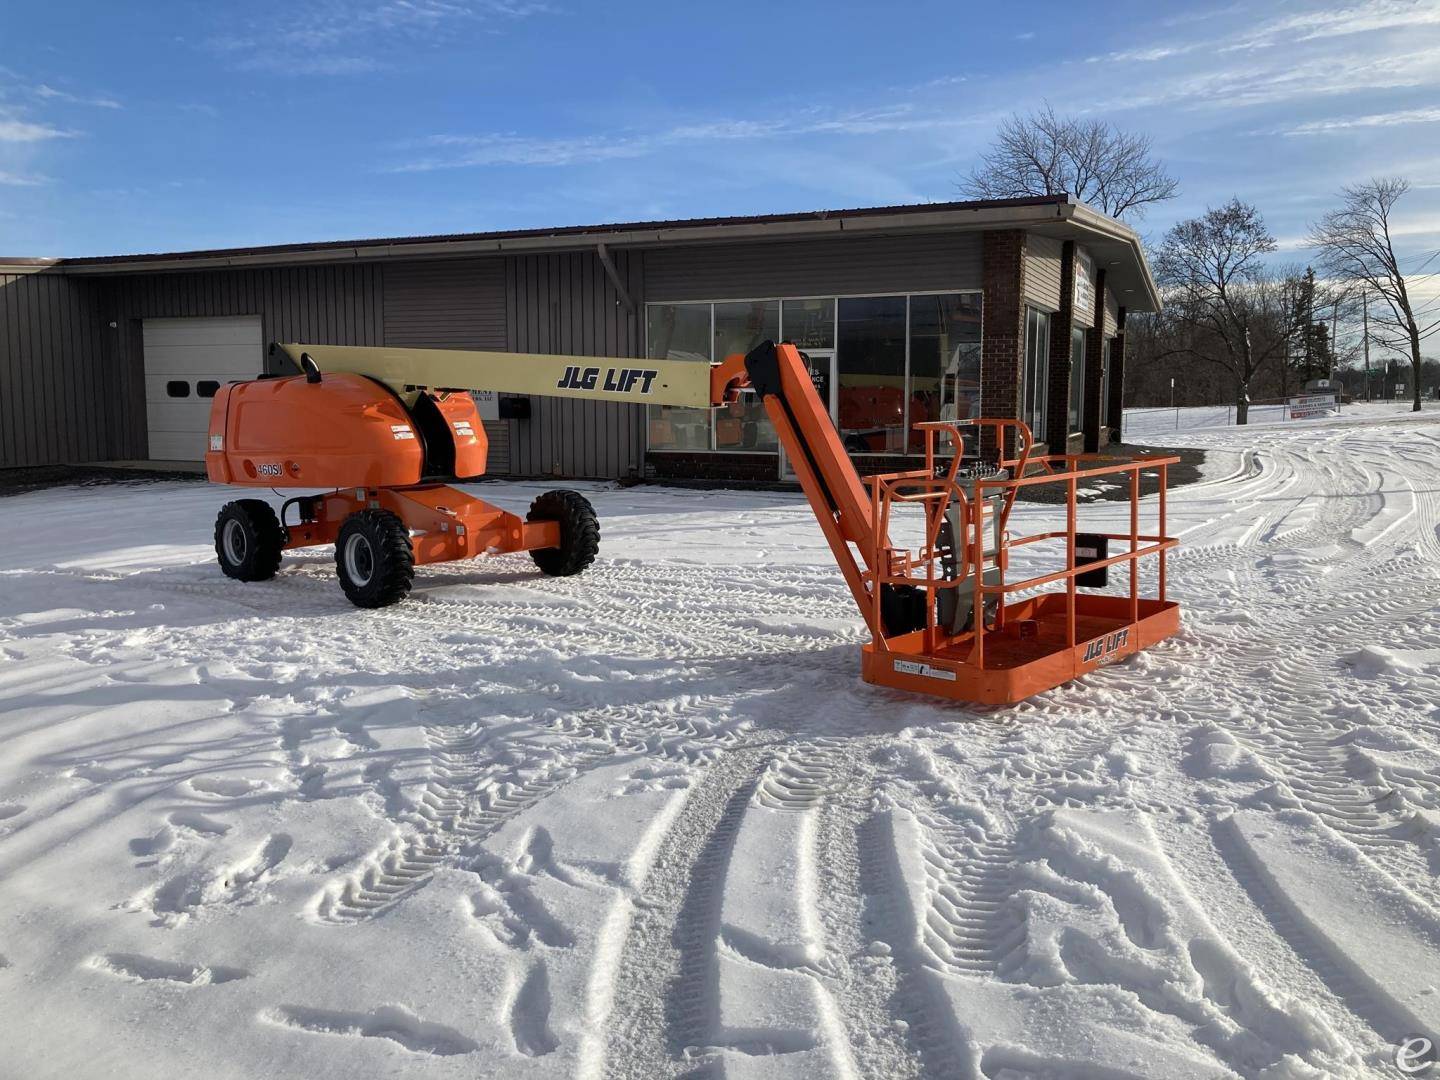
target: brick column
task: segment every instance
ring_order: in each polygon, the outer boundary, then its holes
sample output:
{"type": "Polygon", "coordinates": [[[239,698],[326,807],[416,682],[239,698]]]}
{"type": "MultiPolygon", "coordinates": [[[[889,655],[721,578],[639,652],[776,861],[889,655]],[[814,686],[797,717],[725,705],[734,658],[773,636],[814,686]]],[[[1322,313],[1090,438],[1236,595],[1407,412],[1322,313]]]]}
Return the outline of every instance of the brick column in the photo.
{"type": "MultiPolygon", "coordinates": [[[[982,279],[983,297],[981,359],[981,416],[1011,419],[1018,418],[1020,405],[1019,390],[1022,376],[1025,328],[1025,308],[1024,304],[1026,233],[1020,230],[987,232],[982,233],[982,279]]],[[[995,452],[994,439],[986,432],[982,438],[982,453],[989,455],[995,452]]]]}
{"type": "Polygon", "coordinates": [[[1102,267],[1096,273],[1093,324],[1086,336],[1086,356],[1082,426],[1084,433],[1084,451],[1090,453],[1097,452],[1108,439],[1102,441],[1100,429],[1106,405],[1102,401],[1104,324],[1105,320],[1105,292],[1106,270],[1102,267]]]}
{"type": "Polygon", "coordinates": [[[1125,361],[1125,342],[1126,308],[1120,307],[1117,314],[1117,333],[1111,344],[1110,367],[1110,389],[1109,400],[1106,405],[1108,426],[1120,431],[1123,421],[1123,396],[1125,361]]]}
{"type": "Polygon", "coordinates": [[[1071,340],[1075,287],[1075,241],[1065,241],[1062,248],[1059,310],[1051,318],[1047,421],[1047,442],[1051,453],[1063,453],[1067,451],[1068,423],[1068,409],[1071,363],[1071,340]]]}

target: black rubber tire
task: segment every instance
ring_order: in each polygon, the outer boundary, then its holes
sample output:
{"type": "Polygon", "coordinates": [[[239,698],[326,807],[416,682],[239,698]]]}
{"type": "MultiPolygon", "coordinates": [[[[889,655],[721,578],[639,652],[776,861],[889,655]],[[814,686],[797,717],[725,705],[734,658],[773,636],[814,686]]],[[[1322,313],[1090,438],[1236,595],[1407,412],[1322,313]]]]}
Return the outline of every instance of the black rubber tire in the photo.
{"type": "Polygon", "coordinates": [[[263,500],[245,499],[228,503],[220,510],[215,527],[215,549],[221,569],[228,577],[247,582],[268,580],[274,577],[280,565],[286,535],[272,507],[263,500]]]}
{"type": "Polygon", "coordinates": [[[344,521],[337,536],[335,553],[337,572],[343,592],[356,606],[370,609],[388,606],[400,601],[410,592],[414,575],[414,554],[407,528],[398,516],[386,510],[364,509],[353,513],[344,521]]]}
{"type": "Polygon", "coordinates": [[[560,525],[561,541],[559,547],[531,550],[531,557],[541,571],[550,576],[573,576],[582,572],[592,564],[598,552],[600,537],[599,523],[592,505],[580,493],[566,489],[557,489],[543,493],[534,500],[527,515],[527,521],[557,521],[560,525]]]}

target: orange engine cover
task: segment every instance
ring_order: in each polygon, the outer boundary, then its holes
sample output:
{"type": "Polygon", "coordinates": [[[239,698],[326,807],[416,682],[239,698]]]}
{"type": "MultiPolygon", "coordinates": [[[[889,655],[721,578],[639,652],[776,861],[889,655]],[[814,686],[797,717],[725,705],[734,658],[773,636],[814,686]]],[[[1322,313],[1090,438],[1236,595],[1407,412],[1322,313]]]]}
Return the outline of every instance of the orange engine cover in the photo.
{"type": "MultiPolygon", "coordinates": [[[[421,482],[426,463],[424,437],[400,400],[379,383],[357,374],[333,373],[312,384],[300,376],[233,383],[221,388],[212,402],[206,463],[208,476],[214,482],[280,488],[406,487],[421,482]]],[[[432,421],[430,439],[453,438],[455,471],[464,477],[484,474],[487,440],[469,394],[434,402],[447,430],[432,421]]]]}

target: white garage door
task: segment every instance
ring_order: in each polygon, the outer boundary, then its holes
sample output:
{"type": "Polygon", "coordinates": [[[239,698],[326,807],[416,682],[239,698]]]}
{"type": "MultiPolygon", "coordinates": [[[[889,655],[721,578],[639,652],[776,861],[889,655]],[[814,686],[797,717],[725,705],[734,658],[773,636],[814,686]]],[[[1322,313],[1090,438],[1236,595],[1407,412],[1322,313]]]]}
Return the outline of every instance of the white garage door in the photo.
{"type": "Polygon", "coordinates": [[[260,316],[148,319],[143,322],[144,361],[150,460],[200,461],[205,453],[211,399],[219,387],[230,380],[252,379],[263,370],[264,354],[260,316]]]}

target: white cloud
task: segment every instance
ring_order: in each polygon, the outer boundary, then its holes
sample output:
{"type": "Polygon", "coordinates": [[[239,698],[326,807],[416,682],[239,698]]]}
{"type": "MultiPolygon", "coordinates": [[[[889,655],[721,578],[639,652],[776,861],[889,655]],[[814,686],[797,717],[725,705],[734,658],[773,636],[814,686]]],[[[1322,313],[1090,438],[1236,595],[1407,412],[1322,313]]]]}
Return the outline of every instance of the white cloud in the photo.
{"type": "Polygon", "coordinates": [[[212,51],[231,56],[239,69],[272,71],[285,74],[344,75],[362,74],[392,67],[398,44],[408,42],[435,42],[453,37],[465,30],[485,30],[552,11],[549,5],[518,0],[302,0],[298,3],[274,4],[240,28],[211,38],[206,44],[212,51]]]}
{"type": "Polygon", "coordinates": [[[1356,129],[1390,127],[1410,124],[1440,122],[1440,107],[1425,107],[1345,118],[1330,118],[1311,121],[1280,130],[1283,135],[1314,135],[1356,129]]]}
{"type": "Polygon", "coordinates": [[[1431,0],[1378,0],[1343,8],[1320,8],[1273,20],[1241,35],[1221,50],[1226,51],[1266,48],[1279,44],[1286,44],[1410,27],[1440,25],[1440,7],[1431,0]]]}
{"type": "Polygon", "coordinates": [[[1087,57],[1086,63],[1109,62],[1128,62],[1151,63],[1191,52],[1201,47],[1199,43],[1189,44],[1161,45],[1117,51],[1101,55],[1087,57]]]}
{"type": "Polygon", "coordinates": [[[54,139],[72,137],[77,133],[56,128],[44,123],[37,123],[19,119],[12,114],[8,115],[0,114],[0,142],[25,143],[41,142],[54,139]]]}
{"type": "Polygon", "coordinates": [[[47,177],[32,175],[24,175],[0,169],[0,186],[25,187],[35,187],[42,186],[50,182],[47,177]]]}
{"type": "Polygon", "coordinates": [[[1227,68],[1208,67],[1200,71],[1153,79],[1127,93],[1095,104],[1095,109],[1110,110],[1180,104],[1200,108],[1221,108],[1260,105],[1351,93],[1364,90],[1398,89],[1440,85],[1440,43],[1413,51],[1388,55],[1382,65],[1368,49],[1346,54],[1318,55],[1301,60],[1288,53],[1267,64],[1252,57],[1227,68]]]}
{"type": "MultiPolygon", "coordinates": [[[[1206,39],[1168,42],[1125,49],[1088,57],[1087,62],[1116,62],[1149,63],[1198,52],[1219,54],[1263,49],[1278,45],[1295,46],[1303,43],[1383,31],[1440,25],[1440,5],[1431,0],[1373,0],[1368,3],[1337,9],[1321,7],[1250,26],[1240,32],[1206,39]]],[[[1221,15],[1243,11],[1252,14],[1254,9],[1240,6],[1209,13],[1208,22],[1221,15]]],[[[1174,19],[1165,24],[1172,26],[1201,21],[1174,19]]],[[[1379,58],[1372,53],[1367,56],[1373,64],[1379,58]]]]}
{"type": "Polygon", "coordinates": [[[43,100],[53,100],[82,105],[111,109],[119,109],[123,106],[117,101],[111,98],[99,96],[89,97],[54,88],[42,83],[35,87],[32,92],[34,96],[43,100]]]}
{"type": "Polygon", "coordinates": [[[409,172],[491,165],[562,166],[641,157],[678,145],[758,141],[809,135],[861,136],[972,127],[986,119],[978,116],[958,117],[950,113],[917,113],[904,105],[889,108],[827,114],[811,109],[787,118],[716,120],[676,125],[651,131],[535,138],[514,133],[493,133],[477,135],[436,135],[420,141],[424,148],[449,152],[424,156],[394,165],[390,171],[409,172]]]}

